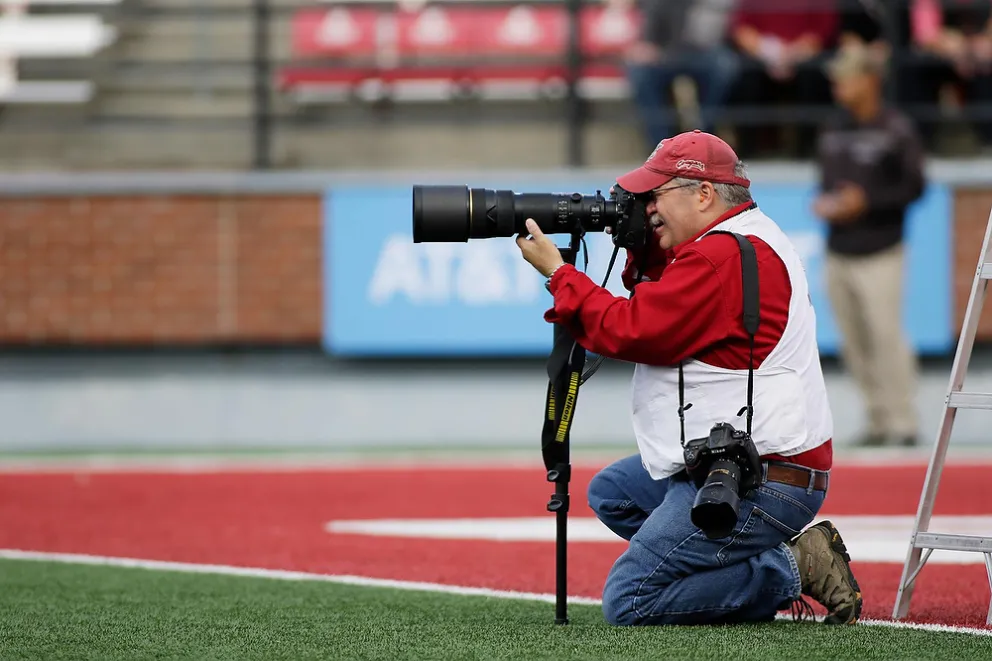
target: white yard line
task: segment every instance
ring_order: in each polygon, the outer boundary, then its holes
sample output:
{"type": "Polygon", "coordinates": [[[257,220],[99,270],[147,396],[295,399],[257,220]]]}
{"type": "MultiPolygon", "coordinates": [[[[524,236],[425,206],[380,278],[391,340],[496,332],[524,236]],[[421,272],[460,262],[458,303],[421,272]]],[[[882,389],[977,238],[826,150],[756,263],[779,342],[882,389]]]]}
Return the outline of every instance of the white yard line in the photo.
{"type": "MultiPolygon", "coordinates": [[[[437,519],[351,519],[330,521],[323,527],[330,535],[358,535],[400,538],[513,542],[554,542],[556,535],[556,522],[553,516],[532,517],[447,518],[437,519]]],[[[821,512],[816,519],[830,519],[841,532],[853,561],[903,564],[916,516],[859,515],[821,512]]],[[[569,518],[569,543],[617,543],[623,540],[594,516],[581,516],[577,513],[569,518]]],[[[986,535],[992,528],[992,516],[957,516],[935,515],[928,529],[933,532],[954,532],[959,534],[986,535]]],[[[984,559],[981,553],[937,550],[929,560],[929,564],[982,564],[984,559]]]]}
{"type": "MultiPolygon", "coordinates": [[[[314,581],[368,587],[377,587],[504,599],[513,599],[554,603],[556,595],[495,590],[491,589],[344,575],[331,575],[292,571],[217,565],[173,562],[77,554],[54,553],[8,549],[0,549],[0,559],[54,562],[189,573],[224,575],[292,581],[314,581]]],[[[992,629],[988,629],[896,621],[862,619],[858,622],[863,625],[948,633],[957,633],[992,637],[992,629]]],[[[598,599],[570,596],[568,600],[570,604],[595,606],[602,602],[598,599]]],[[[789,620],[791,616],[782,614],[778,619],[789,620]]]]}

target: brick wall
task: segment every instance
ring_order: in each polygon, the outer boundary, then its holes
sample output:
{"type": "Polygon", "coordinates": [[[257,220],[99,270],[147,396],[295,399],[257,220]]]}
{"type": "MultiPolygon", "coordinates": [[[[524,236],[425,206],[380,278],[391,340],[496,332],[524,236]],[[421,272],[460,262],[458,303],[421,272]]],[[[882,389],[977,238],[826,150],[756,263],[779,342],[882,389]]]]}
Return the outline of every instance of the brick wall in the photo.
{"type": "Polygon", "coordinates": [[[0,206],[0,342],[8,344],[158,344],[319,342],[321,323],[321,200],[319,196],[135,196],[8,198],[0,206]]]}
{"type": "MultiPolygon", "coordinates": [[[[319,343],[322,322],[321,265],[321,196],[315,195],[254,195],[86,196],[41,198],[7,198],[0,206],[0,344],[102,344],[319,343]]],[[[953,237],[956,328],[960,328],[992,200],[992,190],[962,189],[956,195],[953,237]]],[[[981,317],[979,339],[992,341],[992,304],[981,317]]]]}
{"type": "MultiPolygon", "coordinates": [[[[961,188],[956,191],[954,200],[955,214],[952,239],[954,266],[953,280],[955,308],[954,329],[961,328],[981,249],[992,203],[992,190],[972,189],[961,188]]],[[[992,340],[992,304],[986,304],[981,315],[978,330],[978,338],[985,341],[992,340]]]]}

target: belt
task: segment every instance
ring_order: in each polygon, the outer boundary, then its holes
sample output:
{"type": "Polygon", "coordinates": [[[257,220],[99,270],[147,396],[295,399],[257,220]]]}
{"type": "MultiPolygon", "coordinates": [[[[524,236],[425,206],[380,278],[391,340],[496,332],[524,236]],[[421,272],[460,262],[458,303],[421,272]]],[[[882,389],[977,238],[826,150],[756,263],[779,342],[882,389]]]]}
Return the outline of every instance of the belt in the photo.
{"type": "Polygon", "coordinates": [[[812,489],[826,492],[830,476],[825,472],[802,467],[768,462],[766,466],[766,481],[780,483],[809,489],[811,476],[813,476],[812,489]]]}

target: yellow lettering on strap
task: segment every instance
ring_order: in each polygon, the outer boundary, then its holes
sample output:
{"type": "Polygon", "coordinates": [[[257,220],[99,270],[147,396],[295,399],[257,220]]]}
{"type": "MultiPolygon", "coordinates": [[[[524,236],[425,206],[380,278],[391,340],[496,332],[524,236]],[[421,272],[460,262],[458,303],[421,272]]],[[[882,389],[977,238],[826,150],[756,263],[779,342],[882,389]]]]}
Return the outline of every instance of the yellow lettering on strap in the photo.
{"type": "Polygon", "coordinates": [[[556,437],[556,442],[562,443],[565,439],[565,435],[568,428],[571,416],[573,412],[579,383],[580,373],[574,370],[570,375],[568,391],[565,400],[561,422],[556,437]]]}

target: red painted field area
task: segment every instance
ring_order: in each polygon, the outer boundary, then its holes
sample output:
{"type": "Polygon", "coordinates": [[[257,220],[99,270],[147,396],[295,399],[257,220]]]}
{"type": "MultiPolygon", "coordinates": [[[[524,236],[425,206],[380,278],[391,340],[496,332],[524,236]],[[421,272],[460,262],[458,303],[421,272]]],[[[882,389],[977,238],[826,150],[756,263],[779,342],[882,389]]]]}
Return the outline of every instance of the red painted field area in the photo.
{"type": "MultiPolygon", "coordinates": [[[[329,521],[365,519],[416,519],[540,517],[554,518],[544,508],[551,489],[539,467],[531,470],[396,469],[293,472],[0,474],[0,548],[283,569],[551,593],[554,589],[554,542],[432,539],[331,533],[324,528],[329,521]]],[[[830,495],[819,517],[862,515],[914,515],[926,468],[835,467],[830,495]]],[[[911,620],[983,627],[990,591],[983,564],[931,564],[923,570],[912,604],[911,620]]],[[[946,467],[937,506],[937,515],[992,515],[992,497],[974,486],[987,484],[990,465],[946,467]]],[[[626,543],[621,541],[574,541],[569,548],[569,594],[598,597],[607,571],[626,543]]],[[[865,617],[883,619],[890,617],[901,569],[901,559],[893,562],[857,562],[854,567],[866,596],[865,617]]],[[[592,470],[578,470],[572,484],[574,518],[591,516],[583,498],[592,470]]]]}

